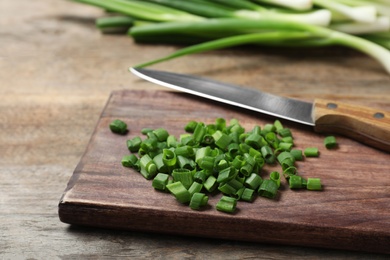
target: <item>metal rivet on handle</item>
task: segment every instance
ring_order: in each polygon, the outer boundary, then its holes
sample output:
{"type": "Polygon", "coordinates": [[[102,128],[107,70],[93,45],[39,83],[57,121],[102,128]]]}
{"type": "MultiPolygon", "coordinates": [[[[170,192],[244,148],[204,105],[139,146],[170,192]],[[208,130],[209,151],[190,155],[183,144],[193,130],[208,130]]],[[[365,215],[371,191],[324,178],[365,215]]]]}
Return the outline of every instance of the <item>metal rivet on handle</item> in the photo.
{"type": "Polygon", "coordinates": [[[327,108],[331,109],[335,109],[339,106],[335,103],[327,103],[327,108]]]}
{"type": "Polygon", "coordinates": [[[383,113],[379,112],[378,112],[374,114],[373,117],[379,119],[381,119],[385,117],[383,113]]]}

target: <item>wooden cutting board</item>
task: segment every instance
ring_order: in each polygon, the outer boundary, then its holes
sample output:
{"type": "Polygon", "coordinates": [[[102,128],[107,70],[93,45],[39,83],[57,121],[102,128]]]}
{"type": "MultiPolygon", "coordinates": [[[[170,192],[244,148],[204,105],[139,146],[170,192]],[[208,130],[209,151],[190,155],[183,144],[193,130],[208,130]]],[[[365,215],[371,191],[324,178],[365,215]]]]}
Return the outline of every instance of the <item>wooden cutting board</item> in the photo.
{"type": "MultiPolygon", "coordinates": [[[[273,122],[275,118],[181,93],[166,91],[128,91],[113,92],[103,112],[84,155],[75,170],[59,203],[59,216],[61,221],[65,223],[98,227],[185,235],[282,244],[390,253],[390,155],[363,145],[352,140],[337,135],[339,148],[335,150],[327,150],[323,145],[324,135],[315,134],[311,128],[282,120],[284,125],[292,129],[296,147],[302,149],[313,145],[320,149],[320,158],[309,158],[297,163],[300,176],[321,178],[324,187],[323,191],[290,190],[284,179],[276,200],[257,197],[253,203],[239,202],[235,215],[216,211],[215,206],[221,194],[210,195],[208,207],[201,211],[194,211],[176,201],[172,195],[154,190],[150,182],[132,169],[121,167],[121,157],[129,153],[126,146],[126,140],[140,134],[141,129],[147,127],[155,128],[164,127],[172,134],[178,136],[184,132],[183,126],[191,120],[213,123],[216,118],[223,117],[227,119],[237,118],[247,131],[255,126],[273,122]],[[129,125],[129,133],[125,136],[113,134],[109,129],[109,123],[118,117],[129,125]]],[[[271,171],[280,170],[279,166],[266,166],[261,174],[266,179],[271,171]]]]}

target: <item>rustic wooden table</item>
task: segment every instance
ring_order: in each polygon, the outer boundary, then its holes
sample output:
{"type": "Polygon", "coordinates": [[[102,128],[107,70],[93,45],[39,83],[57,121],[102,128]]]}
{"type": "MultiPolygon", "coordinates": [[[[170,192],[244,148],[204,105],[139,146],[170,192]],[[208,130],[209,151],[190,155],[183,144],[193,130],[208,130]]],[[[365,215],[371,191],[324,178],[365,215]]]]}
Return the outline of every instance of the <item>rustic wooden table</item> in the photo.
{"type": "MultiPolygon", "coordinates": [[[[99,259],[129,257],[139,258],[200,259],[231,259],[254,258],[281,259],[329,259],[386,259],[385,255],[357,252],[261,244],[145,233],[107,230],[70,226],[59,221],[58,214],[58,202],[75,167],[81,158],[101,112],[112,90],[131,89],[161,89],[156,86],[138,79],[126,70],[129,66],[168,54],[178,47],[167,45],[135,45],[129,37],[122,35],[103,35],[94,27],[94,20],[103,14],[100,10],[67,1],[52,1],[2,0],[0,4],[0,248],[0,259],[99,259]]],[[[273,93],[310,100],[316,97],[329,98],[390,110],[390,78],[378,63],[363,55],[344,49],[322,49],[303,53],[299,50],[281,51],[267,49],[235,48],[186,57],[156,66],[178,72],[196,74],[265,90],[273,93]]]]}

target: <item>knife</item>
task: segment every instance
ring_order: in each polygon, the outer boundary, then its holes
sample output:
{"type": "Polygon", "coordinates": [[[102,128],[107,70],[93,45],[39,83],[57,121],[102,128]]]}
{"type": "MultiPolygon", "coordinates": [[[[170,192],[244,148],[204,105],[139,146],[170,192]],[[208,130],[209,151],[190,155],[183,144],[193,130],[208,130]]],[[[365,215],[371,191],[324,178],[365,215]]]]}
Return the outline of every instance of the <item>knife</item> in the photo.
{"type": "Polygon", "coordinates": [[[316,99],[311,103],[289,98],[278,96],[257,90],[245,88],[233,85],[195,76],[141,68],[129,68],[132,73],[141,78],[156,84],[209,99],[221,102],[300,123],[314,127],[314,131],[320,133],[335,133],[343,135],[384,151],[390,152],[390,112],[366,107],[361,107],[329,100],[316,99]]]}

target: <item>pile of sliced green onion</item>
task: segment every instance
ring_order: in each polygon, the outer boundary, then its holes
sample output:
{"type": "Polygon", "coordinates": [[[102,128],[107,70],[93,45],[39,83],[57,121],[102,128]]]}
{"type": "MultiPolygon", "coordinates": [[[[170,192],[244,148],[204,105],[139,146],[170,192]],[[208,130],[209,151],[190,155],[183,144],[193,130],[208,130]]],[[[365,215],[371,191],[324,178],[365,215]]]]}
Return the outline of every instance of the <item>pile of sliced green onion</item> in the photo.
{"type": "MultiPolygon", "coordinates": [[[[219,211],[231,213],[235,212],[238,201],[252,202],[255,198],[259,196],[271,199],[276,198],[284,178],[291,189],[322,190],[320,178],[304,178],[298,175],[295,163],[305,157],[318,156],[318,148],[309,147],[304,151],[294,148],[294,140],[289,128],[285,128],[280,121],[276,120],[273,124],[267,124],[262,127],[255,125],[249,132],[235,119],[230,120],[228,124],[224,118],[217,118],[213,124],[206,124],[202,122],[191,121],[184,128],[185,132],[177,138],[166,130],[162,128],[154,129],[144,128],[141,133],[146,137],[136,136],[126,142],[129,153],[122,158],[122,165],[137,170],[145,179],[152,180],[152,186],[157,190],[170,193],[181,203],[189,205],[191,209],[198,210],[208,205],[208,196],[219,192],[223,195],[215,207],[219,211]],[[282,172],[272,171],[268,176],[264,176],[264,167],[279,164],[282,172]]],[[[115,133],[122,133],[124,130],[115,133]]]]}
{"type": "Polygon", "coordinates": [[[247,44],[278,47],[314,47],[338,45],[348,47],[367,54],[382,64],[386,71],[390,74],[390,0],[278,0],[144,0],[72,0],[99,7],[107,11],[108,15],[97,20],[97,26],[103,31],[123,29],[137,42],[182,44],[191,45],[167,56],[140,64],[136,67],[143,67],[185,55],[212,50],[247,44]]]}

